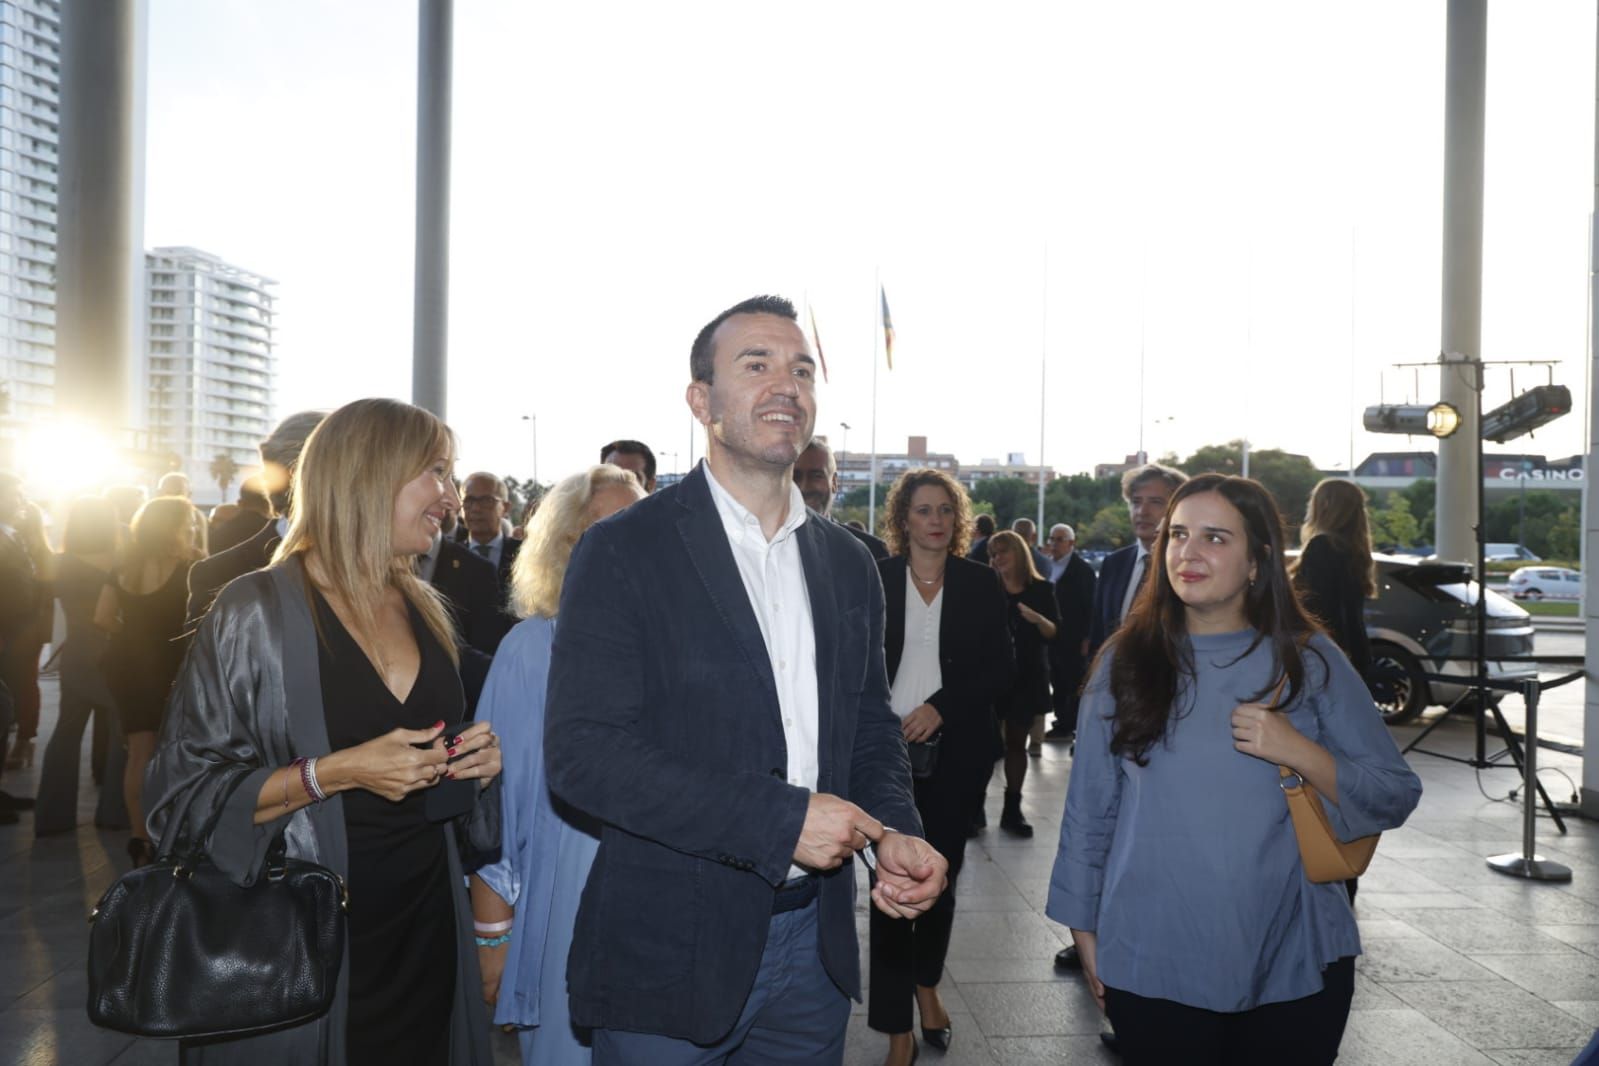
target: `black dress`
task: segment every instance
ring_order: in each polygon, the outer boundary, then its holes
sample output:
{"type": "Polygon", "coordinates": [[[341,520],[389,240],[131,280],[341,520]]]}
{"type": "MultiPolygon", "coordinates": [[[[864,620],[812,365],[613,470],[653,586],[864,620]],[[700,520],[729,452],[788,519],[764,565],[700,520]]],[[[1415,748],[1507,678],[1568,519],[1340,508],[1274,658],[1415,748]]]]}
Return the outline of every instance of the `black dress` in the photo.
{"type": "MultiPolygon", "coordinates": [[[[347,1060],[352,1063],[447,1064],[455,980],[457,941],[444,826],[424,817],[425,788],[396,803],[358,788],[341,794],[348,839],[349,934],[347,1060]]],[[[418,675],[404,703],[396,699],[320,593],[314,595],[322,640],[318,643],[321,689],[330,747],[337,750],[364,743],[398,727],[423,730],[442,720],[454,726],[463,719],[463,699],[455,670],[413,606],[406,606],[422,659],[418,675]]]]}
{"type": "Polygon", "coordinates": [[[1015,648],[1016,672],[1011,689],[997,701],[996,709],[1001,720],[1023,729],[1030,728],[1034,717],[1047,713],[1051,705],[1049,685],[1048,643],[1036,625],[1023,618],[1017,606],[1024,604],[1058,626],[1058,612],[1052,584],[1042,579],[1031,579],[1020,593],[1013,594],[1006,590],[1008,605],[1007,616],[1015,648]]]}
{"type": "Polygon", "coordinates": [[[1295,572],[1295,581],[1305,608],[1326,627],[1328,634],[1345,653],[1356,670],[1365,678],[1371,671],[1370,645],[1364,622],[1365,595],[1361,584],[1352,579],[1349,551],[1325,535],[1317,535],[1306,544],[1295,572]]]}
{"type": "Polygon", "coordinates": [[[131,593],[118,582],[113,583],[121,615],[121,629],[111,637],[106,653],[105,675],[125,734],[159,731],[168,696],[181,665],[186,646],[183,640],[188,573],[192,563],[180,562],[163,585],[148,594],[131,593]]]}

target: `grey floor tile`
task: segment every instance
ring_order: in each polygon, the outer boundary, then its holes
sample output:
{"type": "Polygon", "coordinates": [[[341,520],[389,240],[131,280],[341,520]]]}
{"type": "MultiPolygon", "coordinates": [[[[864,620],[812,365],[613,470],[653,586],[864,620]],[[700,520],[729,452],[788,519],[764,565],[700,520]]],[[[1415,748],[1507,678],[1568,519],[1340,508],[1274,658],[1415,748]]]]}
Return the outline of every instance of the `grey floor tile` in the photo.
{"type": "Polygon", "coordinates": [[[1560,940],[1538,931],[1531,925],[1498,911],[1481,908],[1470,910],[1414,910],[1406,913],[1406,922],[1446,946],[1471,955],[1490,954],[1571,954],[1576,950],[1560,940]]]}
{"type": "Polygon", "coordinates": [[[1110,1066],[1120,1062],[1119,1057],[1110,1052],[1096,1036],[1077,1035],[1050,1037],[1008,1037],[991,1039],[990,1043],[996,1062],[1002,1066],[1110,1066]]]}
{"type": "Polygon", "coordinates": [[[1020,959],[1051,959],[1064,945],[1065,929],[1034,912],[969,912],[957,915],[950,941],[949,959],[983,959],[1013,960],[1020,959]]]}
{"type": "Polygon", "coordinates": [[[1358,972],[1388,987],[1401,982],[1496,980],[1495,974],[1450,948],[1431,940],[1386,940],[1366,944],[1366,953],[1357,960],[1358,972]]]}
{"type": "MultiPolygon", "coordinates": [[[[916,1038],[921,1048],[919,1062],[927,1066],[943,1062],[953,1066],[990,1065],[995,1061],[985,1035],[970,1015],[951,1012],[951,1023],[954,1033],[949,1052],[941,1053],[926,1046],[917,1031],[916,1038]]],[[[863,1017],[852,1017],[846,1035],[844,1066],[880,1066],[886,1053],[887,1037],[870,1029],[863,1017]]]]}
{"type": "Polygon", "coordinates": [[[1599,955],[1599,925],[1580,925],[1540,924],[1535,926],[1539,931],[1573,947],[1592,955],[1599,955]]]}
{"type": "Polygon", "coordinates": [[[102,1066],[117,1058],[133,1041],[132,1037],[96,1028],[88,1023],[80,1004],[74,1009],[32,1010],[11,1009],[0,1013],[0,1061],[12,1066],[102,1066]]]}
{"type": "Polygon", "coordinates": [[[1408,1009],[1405,1003],[1378,982],[1358,972],[1355,981],[1354,995],[1351,1006],[1351,1011],[1408,1009]]]}
{"type": "Polygon", "coordinates": [[[1584,1023],[1599,1029],[1599,1001],[1592,1000],[1562,1001],[1556,1000],[1554,1005],[1567,1013],[1572,1015],[1584,1023]]]}
{"type": "Polygon", "coordinates": [[[1493,1061],[1418,1011],[1365,1011],[1351,1013],[1338,1058],[1339,1066],[1494,1066],[1493,1061]]]}
{"type": "MultiPolygon", "coordinates": [[[[112,1066],[176,1066],[178,1059],[178,1048],[174,1041],[136,1040],[112,1061],[112,1066]]],[[[519,1062],[514,1059],[507,1066],[520,1066],[519,1062]]]]}
{"type": "Polygon", "coordinates": [[[1533,1048],[1580,1046],[1591,1034],[1590,1028],[1547,1002],[1509,982],[1450,982],[1436,981],[1390,986],[1394,994],[1447,1030],[1478,1049],[1533,1048]]]}
{"type": "Polygon", "coordinates": [[[1577,1055],[1583,1050],[1581,1046],[1555,1049],[1516,1049],[1496,1050],[1488,1053],[1493,1060],[1501,1066],[1571,1066],[1577,1055]]]}
{"type": "Polygon", "coordinates": [[[1570,956],[1528,955],[1473,955],[1474,960],[1545,1000],[1599,1001],[1599,959],[1580,953],[1570,956]]]}
{"type": "Polygon", "coordinates": [[[1429,937],[1408,921],[1401,918],[1368,918],[1361,914],[1358,919],[1359,931],[1363,943],[1376,940],[1395,939],[1429,939],[1429,937]]]}
{"type": "Polygon", "coordinates": [[[1482,904],[1460,893],[1452,891],[1419,893],[1399,892],[1388,893],[1380,892],[1369,892],[1363,887],[1357,897],[1357,912],[1362,905],[1370,905],[1402,917],[1406,911],[1418,909],[1464,909],[1480,907],[1482,904]]]}
{"type": "Polygon", "coordinates": [[[1048,958],[1003,959],[949,959],[946,966],[951,976],[959,983],[1021,983],[1060,980],[1081,981],[1079,974],[1060,974],[1055,971],[1052,956],[1048,958]]]}
{"type": "Polygon", "coordinates": [[[1582,924],[1599,925],[1599,903],[1590,902],[1555,885],[1535,884],[1514,881],[1500,875],[1498,883],[1462,888],[1459,892],[1477,903],[1538,924],[1582,924]]]}
{"type": "Polygon", "coordinates": [[[988,1037],[1069,1035],[1098,1033],[1101,1025],[1101,1015],[1091,996],[1081,985],[1064,982],[969,984],[963,990],[981,1029],[988,1037]]]}

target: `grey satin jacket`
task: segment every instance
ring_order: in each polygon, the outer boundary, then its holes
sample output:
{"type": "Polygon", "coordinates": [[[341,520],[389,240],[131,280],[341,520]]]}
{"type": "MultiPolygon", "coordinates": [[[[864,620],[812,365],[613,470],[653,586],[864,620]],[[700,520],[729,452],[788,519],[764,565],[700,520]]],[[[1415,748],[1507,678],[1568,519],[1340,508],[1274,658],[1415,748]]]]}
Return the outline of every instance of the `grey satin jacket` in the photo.
{"type": "MultiPolygon", "coordinates": [[[[326,754],[329,748],[321,696],[318,648],[303,564],[297,559],[243,576],[227,585],[199,627],[170,698],[158,746],[146,777],[145,799],[150,839],[165,841],[168,832],[192,840],[221,803],[223,811],[206,850],[215,865],[242,886],[251,884],[262,871],[269,846],[284,823],[253,824],[258,795],[267,776],[296,757],[326,754]]],[[[341,970],[335,1002],[327,1016],[302,1026],[237,1040],[181,1048],[182,1063],[225,1063],[229,1066],[283,1066],[287,1063],[346,1066],[347,974],[341,970]]],[[[489,1066],[493,1059],[465,888],[455,894],[458,946],[450,1058],[452,1066],[489,1066]]],[[[347,843],[341,798],[336,796],[291,814],[284,832],[289,855],[320,863],[347,876],[347,843]]],[[[483,790],[466,829],[473,847],[487,851],[499,845],[499,779],[483,790]]],[[[446,847],[453,885],[463,885],[458,848],[446,847]]]]}

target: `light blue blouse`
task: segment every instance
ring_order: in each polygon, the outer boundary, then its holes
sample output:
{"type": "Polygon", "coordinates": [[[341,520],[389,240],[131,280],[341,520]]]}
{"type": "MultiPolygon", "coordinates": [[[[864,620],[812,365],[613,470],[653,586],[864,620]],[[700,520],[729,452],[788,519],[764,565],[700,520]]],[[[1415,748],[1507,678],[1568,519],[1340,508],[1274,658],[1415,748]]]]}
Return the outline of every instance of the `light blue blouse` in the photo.
{"type": "Polygon", "coordinates": [[[520,1027],[522,1062],[544,1066],[588,1066],[592,1052],[570,1025],[565,969],[578,905],[598,844],[597,827],[562,802],[553,801],[547,785],[544,754],[545,698],[555,621],[531,617],[515,626],[498,647],[478,705],[476,719],[491,721],[502,745],[502,858],[477,872],[489,887],[514,907],[515,918],[493,1022],[520,1027]]]}
{"type": "MultiPolygon", "coordinates": [[[[1230,723],[1233,709],[1267,686],[1274,673],[1269,641],[1246,653],[1255,632],[1189,637],[1197,676],[1179,682],[1178,712],[1142,767],[1109,751],[1114,701],[1108,689],[1109,655],[1100,662],[1082,698],[1074,760],[1046,915],[1074,929],[1097,932],[1099,977],[1112,988],[1225,1013],[1318,993],[1326,964],[1361,952],[1357,926],[1342,883],[1312,884],[1304,876],[1277,766],[1235,750],[1230,723]]],[[[1335,831],[1344,841],[1400,826],[1419,801],[1421,782],[1401,757],[1361,679],[1333,642],[1318,634],[1305,654],[1306,686],[1285,712],[1295,728],[1327,749],[1335,759],[1339,804],[1323,801],[1335,831]]]]}

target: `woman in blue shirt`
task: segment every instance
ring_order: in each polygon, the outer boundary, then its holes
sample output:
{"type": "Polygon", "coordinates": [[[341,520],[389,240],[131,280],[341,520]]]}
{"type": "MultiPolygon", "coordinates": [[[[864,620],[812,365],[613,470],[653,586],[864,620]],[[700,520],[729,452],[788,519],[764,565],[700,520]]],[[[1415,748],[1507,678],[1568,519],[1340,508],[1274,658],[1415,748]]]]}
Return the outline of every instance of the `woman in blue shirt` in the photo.
{"type": "Polygon", "coordinates": [[[1356,923],[1342,885],[1308,882],[1278,778],[1285,764],[1318,791],[1338,836],[1347,841],[1401,825],[1420,798],[1420,782],[1397,751],[1360,677],[1300,607],[1284,568],[1279,512],[1269,492],[1250,479],[1202,474],[1176,491],[1151,556],[1156,566],[1119,632],[1097,661],[1084,696],[1078,741],[1046,913],[1071,928],[1092,990],[1116,1029],[1127,1066],[1145,1063],[1330,1063],[1336,1057],[1353,992],[1353,957],[1361,951],[1356,923]]]}
{"type": "Polygon", "coordinates": [[[592,1059],[586,1036],[570,1024],[565,973],[579,899],[598,846],[598,827],[587,816],[553,799],[546,783],[544,751],[545,692],[560,595],[568,561],[579,537],[592,525],[644,496],[632,472],[603,464],[562,480],[542,501],[529,526],[525,544],[513,564],[512,604],[524,620],[511,630],[498,649],[479,702],[477,718],[496,722],[502,746],[502,855],[500,861],[480,869],[469,879],[485,1000],[495,1006],[494,1023],[518,1028],[523,1062],[543,1066],[586,1066],[592,1059]]]}

